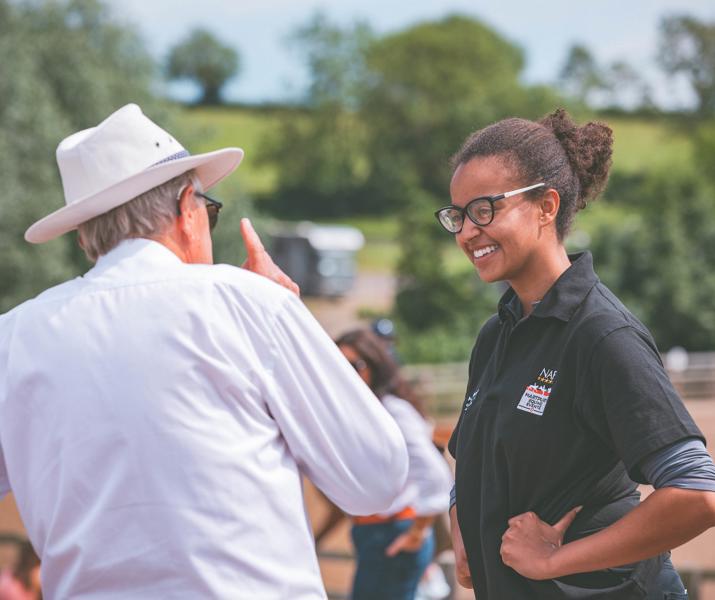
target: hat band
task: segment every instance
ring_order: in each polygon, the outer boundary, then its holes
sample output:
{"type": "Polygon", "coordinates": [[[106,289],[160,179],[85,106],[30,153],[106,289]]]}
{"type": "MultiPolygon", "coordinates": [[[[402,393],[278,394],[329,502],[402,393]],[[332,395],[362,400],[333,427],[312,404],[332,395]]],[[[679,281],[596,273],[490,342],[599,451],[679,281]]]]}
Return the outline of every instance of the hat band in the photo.
{"type": "Polygon", "coordinates": [[[171,161],[190,156],[190,154],[187,150],[183,150],[179,152],[169,156],[156,163],[154,163],[151,167],[157,166],[171,161]]]}

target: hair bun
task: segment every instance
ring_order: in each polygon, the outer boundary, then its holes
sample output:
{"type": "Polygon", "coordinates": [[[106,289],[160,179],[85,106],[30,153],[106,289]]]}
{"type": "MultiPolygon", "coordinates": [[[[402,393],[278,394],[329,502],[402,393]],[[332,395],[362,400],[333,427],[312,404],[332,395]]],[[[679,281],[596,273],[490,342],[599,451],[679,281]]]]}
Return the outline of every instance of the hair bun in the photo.
{"type": "Polygon", "coordinates": [[[565,152],[570,165],[579,183],[580,191],[577,202],[578,208],[584,208],[589,200],[593,199],[602,191],[606,184],[611,163],[613,139],[611,127],[599,122],[590,122],[579,128],[562,107],[542,119],[540,123],[552,131],[554,135],[559,141],[565,152]]]}

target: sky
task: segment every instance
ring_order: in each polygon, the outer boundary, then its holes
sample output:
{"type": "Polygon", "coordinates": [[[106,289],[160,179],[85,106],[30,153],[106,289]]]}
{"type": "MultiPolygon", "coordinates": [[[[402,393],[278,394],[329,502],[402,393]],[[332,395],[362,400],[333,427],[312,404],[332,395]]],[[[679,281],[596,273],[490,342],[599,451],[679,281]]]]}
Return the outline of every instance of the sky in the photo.
{"type": "MultiPolygon", "coordinates": [[[[305,23],[319,10],[335,23],[346,26],[357,20],[367,21],[378,34],[396,32],[420,21],[433,20],[456,13],[474,17],[488,24],[504,37],[524,49],[527,63],[522,77],[526,83],[554,83],[571,45],[577,43],[586,45],[601,65],[624,58],[653,85],[655,98],[659,104],[674,108],[686,106],[693,101],[687,86],[669,80],[660,74],[655,63],[659,22],[664,15],[687,14],[711,22],[715,21],[715,2],[708,0],[529,0],[263,0],[207,0],[184,2],[173,0],[107,0],[116,17],[137,27],[151,54],[159,61],[164,60],[171,47],[185,38],[193,27],[205,27],[224,43],[235,48],[240,53],[242,68],[239,77],[227,84],[224,95],[227,100],[248,102],[281,101],[299,97],[308,78],[299,56],[286,41],[290,33],[305,23]]],[[[175,96],[188,101],[196,91],[189,85],[174,85],[167,89],[175,96]]]]}

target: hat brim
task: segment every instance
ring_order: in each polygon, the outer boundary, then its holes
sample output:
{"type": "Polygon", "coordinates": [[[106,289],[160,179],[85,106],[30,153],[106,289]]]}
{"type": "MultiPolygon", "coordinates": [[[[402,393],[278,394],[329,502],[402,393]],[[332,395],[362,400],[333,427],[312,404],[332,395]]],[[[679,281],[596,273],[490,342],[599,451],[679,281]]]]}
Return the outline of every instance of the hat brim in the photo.
{"type": "Polygon", "coordinates": [[[236,169],[245,154],[241,148],[226,148],[217,151],[181,158],[154,166],[88,197],[83,198],[61,208],[34,223],[25,233],[25,240],[32,243],[44,243],[75,229],[81,224],[110,210],[190,170],[195,170],[205,192],[236,169]]]}

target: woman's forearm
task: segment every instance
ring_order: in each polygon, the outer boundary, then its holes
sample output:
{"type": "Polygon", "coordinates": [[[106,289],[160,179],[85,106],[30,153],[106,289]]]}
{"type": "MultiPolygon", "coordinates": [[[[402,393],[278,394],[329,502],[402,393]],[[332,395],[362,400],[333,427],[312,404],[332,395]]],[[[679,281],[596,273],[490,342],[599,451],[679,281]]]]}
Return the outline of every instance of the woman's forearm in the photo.
{"type": "Polygon", "coordinates": [[[715,526],[715,492],[709,492],[668,487],[657,490],[631,512],[607,528],[595,534],[561,546],[548,558],[548,570],[553,578],[575,573],[588,572],[628,564],[654,556],[683,544],[709,528],[715,526]]]}

